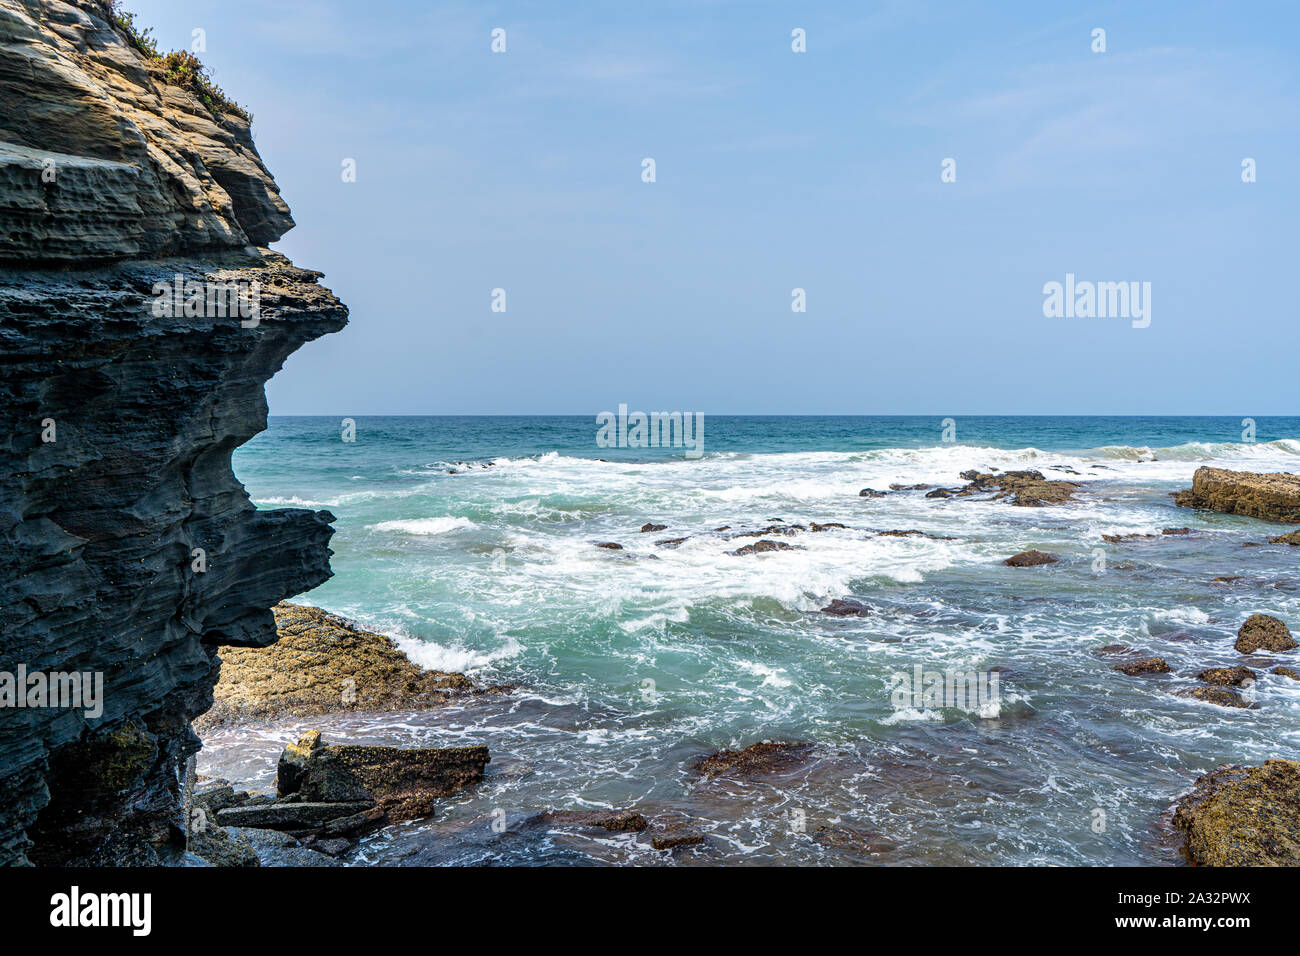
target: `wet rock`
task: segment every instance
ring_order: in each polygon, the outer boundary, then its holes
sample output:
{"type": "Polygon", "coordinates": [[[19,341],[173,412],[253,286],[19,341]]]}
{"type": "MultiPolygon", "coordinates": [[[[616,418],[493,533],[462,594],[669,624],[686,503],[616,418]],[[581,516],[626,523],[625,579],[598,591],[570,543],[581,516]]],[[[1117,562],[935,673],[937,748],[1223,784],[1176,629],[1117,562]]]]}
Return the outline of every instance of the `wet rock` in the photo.
{"type": "Polygon", "coordinates": [[[1187,527],[1183,527],[1181,528],[1168,528],[1162,529],[1161,534],[1165,536],[1179,536],[1191,534],[1191,529],[1187,527]]]}
{"type": "Polygon", "coordinates": [[[898,849],[898,844],[877,834],[856,828],[840,825],[818,827],[811,835],[814,841],[826,848],[840,852],[862,856],[875,856],[898,849]]]}
{"type": "Polygon", "coordinates": [[[687,824],[681,823],[655,824],[650,832],[652,849],[663,851],[672,851],[683,847],[700,845],[705,842],[704,835],[687,824]]]}
{"type": "Polygon", "coordinates": [[[462,674],[423,669],[407,658],[390,638],[367,630],[346,619],[317,608],[281,603],[274,609],[279,641],[268,648],[234,648],[222,650],[222,666],[211,711],[195,724],[200,732],[224,724],[279,717],[305,717],[356,710],[385,712],[394,710],[425,709],[440,706],[476,689],[474,682],[462,674]]]}
{"type": "Polygon", "coordinates": [[[1249,709],[1258,709],[1259,704],[1245,701],[1238,692],[1225,687],[1213,686],[1206,686],[1182,690],[1178,692],[1178,696],[1196,699],[1205,702],[1228,708],[1249,709]]]}
{"type": "Polygon", "coordinates": [[[1300,546],[1300,529],[1296,530],[1280,536],[1269,539],[1270,543],[1279,544],[1286,544],[1294,546],[1300,546]]]}
{"type": "Polygon", "coordinates": [[[847,526],[841,523],[832,522],[824,523],[811,522],[808,529],[812,532],[823,532],[835,529],[847,529],[847,526]]]}
{"type": "Polygon", "coordinates": [[[1137,676],[1161,673],[1168,673],[1172,670],[1165,660],[1159,657],[1149,657],[1118,665],[1113,669],[1129,676],[1137,676]]]}
{"type": "Polygon", "coordinates": [[[752,745],[740,751],[723,750],[707,756],[695,764],[695,771],[705,777],[723,775],[744,777],[754,775],[782,772],[794,769],[807,761],[815,749],[815,744],[800,742],[765,742],[752,745]]]}
{"type": "MultiPolygon", "coordinates": [[[[485,765],[491,760],[487,748],[480,746],[445,748],[402,748],[367,746],[336,745],[319,747],[311,751],[298,774],[296,770],[287,781],[276,781],[280,797],[292,796],[303,801],[368,801],[379,806],[394,822],[431,815],[437,799],[482,780],[485,765]]],[[[332,818],[347,816],[370,808],[364,805],[332,818]]]]}
{"type": "Polygon", "coordinates": [[[1300,522],[1300,475],[1281,473],[1249,473],[1209,467],[1199,467],[1194,475],[1192,488],[1174,494],[1175,504],[1182,507],[1210,510],[1279,522],[1300,522]]]}
{"type": "Polygon", "coordinates": [[[1055,563],[1059,560],[1056,555],[1036,550],[1029,550],[1017,554],[1003,561],[1004,566],[1015,567],[1026,567],[1055,563]]]}
{"type": "Polygon", "coordinates": [[[1250,654],[1262,649],[1272,652],[1283,652],[1291,650],[1298,646],[1286,625],[1276,617],[1263,614],[1252,614],[1240,627],[1234,649],[1242,653],[1250,654]]]}
{"type": "Polygon", "coordinates": [[[913,529],[902,530],[898,529],[876,531],[875,534],[882,537],[923,537],[935,540],[955,540],[950,537],[936,535],[919,530],[913,529]]]}
{"type": "Polygon", "coordinates": [[[224,809],[217,814],[217,825],[288,831],[312,831],[330,821],[348,817],[373,808],[373,803],[367,800],[343,802],[279,802],[258,806],[243,806],[224,809]]]}
{"type": "Polygon", "coordinates": [[[895,484],[889,484],[890,491],[920,491],[932,489],[931,485],[922,483],[911,485],[895,484]]]}
{"type": "Polygon", "coordinates": [[[1300,673],[1290,667],[1279,665],[1270,672],[1273,674],[1286,677],[1290,679],[1300,681],[1300,673]]]}
{"type": "Polygon", "coordinates": [[[228,829],[231,834],[247,841],[254,849],[262,866],[328,867],[341,865],[325,854],[314,852],[303,845],[301,841],[286,833],[277,830],[233,827],[228,829]]]}
{"type": "Polygon", "coordinates": [[[871,608],[867,605],[854,599],[835,599],[825,607],[821,608],[821,612],[836,616],[854,616],[865,617],[871,613],[871,608]]]}
{"type": "Polygon", "coordinates": [[[339,857],[349,850],[354,844],[351,840],[340,838],[328,838],[324,839],[312,839],[305,844],[308,848],[316,852],[322,853],[330,857],[339,857]]]}
{"type": "MultiPolygon", "coordinates": [[[[319,731],[312,730],[301,735],[298,741],[287,745],[282,752],[277,765],[277,790],[280,795],[286,795],[298,792],[305,774],[308,760],[325,746],[319,731]]],[[[364,795],[361,799],[368,799],[368,794],[364,795]]]]}
{"type": "Polygon", "coordinates": [[[1081,485],[1074,482],[1045,479],[1041,472],[1034,470],[1020,470],[994,474],[988,474],[969,471],[960,476],[968,480],[968,484],[957,493],[961,496],[967,497],[980,493],[994,492],[993,501],[1009,498],[1012,505],[1026,507],[1038,507],[1069,502],[1081,485]]]}
{"type": "Polygon", "coordinates": [[[1239,686],[1248,681],[1257,681],[1258,675],[1252,669],[1242,666],[1234,666],[1205,669],[1197,674],[1198,679],[1208,684],[1220,686],[1239,686]]]}
{"type": "Polygon", "coordinates": [[[881,498],[886,496],[886,492],[870,488],[863,488],[859,493],[859,497],[872,498],[881,498]]]}
{"type": "Polygon", "coordinates": [[[595,544],[595,547],[603,549],[619,551],[624,550],[622,545],[614,542],[601,542],[595,544]]]}
{"type": "Polygon", "coordinates": [[[1218,576],[1212,579],[1212,583],[1233,583],[1237,581],[1243,580],[1243,577],[1238,575],[1225,575],[1223,576],[1218,576]]]}
{"type": "Polygon", "coordinates": [[[643,815],[633,811],[619,810],[570,811],[561,810],[550,810],[525,821],[529,824],[563,828],[589,828],[602,829],[614,832],[641,832],[647,829],[648,823],[643,815]]]}
{"type": "Polygon", "coordinates": [[[647,523],[640,527],[640,533],[648,533],[666,530],[668,526],[664,524],[647,523]]]}
{"type": "Polygon", "coordinates": [[[763,539],[752,545],[748,545],[727,553],[732,556],[743,556],[780,551],[802,550],[802,548],[781,542],[763,539]]]}
{"type": "Polygon", "coordinates": [[[239,836],[237,832],[218,826],[206,825],[200,829],[192,829],[187,838],[187,850],[214,866],[223,867],[251,867],[260,865],[260,860],[254,847],[246,838],[239,836]]]}
{"type": "Polygon", "coordinates": [[[731,530],[731,525],[724,525],[713,529],[713,533],[719,533],[731,530]]]}
{"type": "Polygon", "coordinates": [[[1183,850],[1190,862],[1199,866],[1300,866],[1300,762],[1272,758],[1259,767],[1224,766],[1198,779],[1192,792],[1179,800],[1173,818],[1173,826],[1184,838],[1183,850]]]}
{"type": "Polygon", "coordinates": [[[961,489],[937,488],[926,493],[925,497],[929,499],[946,498],[954,497],[961,489]]]}
{"type": "Polygon", "coordinates": [[[660,540],[655,542],[656,546],[661,547],[674,548],[688,540],[688,537],[677,538],[660,540]]]}
{"type": "Polygon", "coordinates": [[[1153,539],[1156,535],[1135,533],[1129,533],[1123,534],[1102,535],[1102,538],[1105,542],[1115,544],[1130,540],[1153,539]]]}

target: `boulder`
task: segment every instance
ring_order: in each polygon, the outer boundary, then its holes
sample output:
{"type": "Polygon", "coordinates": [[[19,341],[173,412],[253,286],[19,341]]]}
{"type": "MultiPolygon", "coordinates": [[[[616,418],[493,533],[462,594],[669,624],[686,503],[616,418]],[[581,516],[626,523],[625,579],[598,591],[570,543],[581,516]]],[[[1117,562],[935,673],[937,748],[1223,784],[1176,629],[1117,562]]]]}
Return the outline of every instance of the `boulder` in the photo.
{"type": "Polygon", "coordinates": [[[1224,766],[1198,779],[1192,792],[1179,800],[1173,818],[1173,827],[1184,837],[1183,851],[1192,864],[1200,866],[1300,866],[1300,762],[1272,758],[1259,767],[1224,766]]]}
{"type": "Polygon", "coordinates": [[[1258,613],[1250,616],[1241,626],[1234,646],[1237,651],[1248,654],[1261,650],[1273,652],[1283,652],[1292,650],[1299,646],[1284,623],[1276,617],[1258,613]]]}
{"type": "Polygon", "coordinates": [[[854,616],[865,617],[871,613],[871,608],[867,605],[854,599],[835,599],[825,607],[821,608],[821,612],[836,616],[854,616]]]}
{"type": "Polygon", "coordinates": [[[859,497],[872,498],[881,498],[886,496],[886,492],[870,488],[864,488],[859,493],[859,497]]]}
{"type": "Polygon", "coordinates": [[[1178,692],[1177,696],[1194,699],[1224,707],[1242,709],[1258,709],[1259,704],[1245,701],[1236,690],[1218,686],[1205,686],[1186,689],[1178,692]]]}
{"type": "Polygon", "coordinates": [[[369,800],[343,802],[278,802],[255,806],[243,806],[224,809],[217,814],[218,826],[246,827],[296,832],[315,830],[330,821],[345,818],[370,809],[375,805],[369,800]]]}
{"type": "Polygon", "coordinates": [[[1240,686],[1249,681],[1256,681],[1259,677],[1252,669],[1242,666],[1234,666],[1205,669],[1197,674],[1198,679],[1208,684],[1220,686],[1240,686]]]}
{"type": "Polygon", "coordinates": [[[1300,475],[1281,473],[1249,473],[1209,467],[1201,467],[1194,473],[1192,488],[1174,494],[1175,504],[1181,507],[1203,509],[1279,522],[1300,523],[1300,475]]]}
{"type": "Polygon", "coordinates": [[[1272,670],[1271,673],[1277,675],[1286,677],[1290,679],[1300,681],[1300,673],[1294,669],[1286,666],[1279,665],[1272,670]]]}
{"type": "Polygon", "coordinates": [[[665,524],[647,523],[640,527],[640,533],[647,533],[665,530],[669,527],[665,524]]]}
{"type": "Polygon", "coordinates": [[[1035,550],[1029,550],[1017,554],[1003,561],[1004,565],[1011,567],[1025,567],[1056,563],[1059,559],[1053,554],[1035,550]]]}
{"type": "Polygon", "coordinates": [[[748,545],[727,553],[732,556],[744,556],[779,551],[801,550],[801,548],[781,542],[763,539],[752,545],[748,545]]]}
{"type": "MultiPolygon", "coordinates": [[[[482,746],[446,748],[399,748],[371,746],[323,745],[311,751],[299,770],[295,764],[296,754],[289,755],[290,772],[286,780],[276,780],[279,795],[309,802],[343,802],[366,801],[363,805],[329,819],[351,815],[376,804],[394,821],[406,820],[430,815],[437,799],[482,780],[485,765],[490,761],[488,749],[482,746]]],[[[300,748],[309,734],[299,741],[300,748]]]]}
{"type": "Polygon", "coordinates": [[[1300,546],[1300,528],[1286,534],[1269,539],[1270,543],[1279,544],[1286,544],[1294,546],[1300,546]]]}

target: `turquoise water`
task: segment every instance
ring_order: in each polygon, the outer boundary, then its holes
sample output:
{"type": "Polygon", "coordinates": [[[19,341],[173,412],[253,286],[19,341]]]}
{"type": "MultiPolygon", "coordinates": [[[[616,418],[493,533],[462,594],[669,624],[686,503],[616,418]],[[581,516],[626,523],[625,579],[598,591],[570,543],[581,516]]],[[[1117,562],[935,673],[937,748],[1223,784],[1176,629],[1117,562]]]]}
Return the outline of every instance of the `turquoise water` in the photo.
{"type": "MultiPolygon", "coordinates": [[[[1300,471],[1300,418],[1257,418],[1255,442],[1243,442],[1241,418],[957,418],[948,443],[939,417],[705,417],[704,457],[685,459],[681,449],[598,448],[594,418],[356,418],[356,442],[342,442],[339,418],[280,418],[235,455],[235,470],[259,506],[327,508],[336,515],[334,578],[302,599],[393,636],[416,662],[520,689],[431,713],[339,717],[315,722],[333,739],[404,745],[487,744],[494,754],[487,782],[443,806],[437,819],[371,837],[351,859],[361,863],[638,863],[1119,864],[1171,862],[1160,819],[1197,775],[1223,762],[1295,756],[1300,736],[1300,683],[1267,674],[1250,692],[1259,709],[1230,710],[1176,696],[1202,667],[1240,663],[1231,643],[1249,613],[1273,613],[1300,631],[1300,550],[1263,543],[1286,528],[1248,519],[1176,509],[1169,498],[1203,464],[1257,471],[1300,471]],[[523,822],[542,809],[603,806],[686,816],[709,835],[707,849],[666,857],[624,835],[564,835],[523,822]],[[863,499],[858,489],[923,483],[957,488],[965,470],[1030,468],[1087,484],[1075,504],[1024,509],[1001,502],[928,498],[920,491],[863,499]],[[815,758],[792,775],[756,781],[699,783],[689,767],[700,755],[765,739],[816,742],[815,758]],[[895,707],[891,680],[918,667],[999,674],[1000,698],[984,709],[895,707]],[[846,528],[778,538],[801,549],[738,557],[726,553],[758,539],[730,537],[782,520],[844,524],[846,528]],[[1097,648],[1118,643],[1168,659],[1172,675],[1125,678],[1097,648]],[[884,850],[871,856],[830,844],[817,828],[866,835],[884,850]],[[1059,564],[1007,569],[1001,559],[1029,547],[1056,553],[1059,564]],[[871,606],[868,617],[832,618],[818,609],[851,596],[871,606]],[[922,530],[931,536],[875,536],[887,529],[922,530]],[[1113,534],[1154,534],[1156,538],[1106,543],[1113,534]],[[1161,536],[1168,527],[1191,527],[1190,536],[1161,536]],[[664,532],[640,533],[644,522],[668,525],[664,532]]],[[[304,724],[217,732],[201,756],[208,771],[268,786],[279,750],[304,724]]]]}

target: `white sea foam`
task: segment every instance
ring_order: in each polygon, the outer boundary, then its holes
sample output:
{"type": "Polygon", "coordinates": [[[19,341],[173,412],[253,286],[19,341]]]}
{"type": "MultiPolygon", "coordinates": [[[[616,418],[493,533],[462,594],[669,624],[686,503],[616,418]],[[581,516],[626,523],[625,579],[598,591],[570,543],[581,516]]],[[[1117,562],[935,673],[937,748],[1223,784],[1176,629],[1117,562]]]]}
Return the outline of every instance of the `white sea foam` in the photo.
{"type": "Polygon", "coordinates": [[[429,518],[386,521],[367,526],[367,530],[386,532],[394,532],[415,535],[439,535],[457,531],[473,529],[479,527],[472,520],[462,517],[442,516],[429,518]]]}

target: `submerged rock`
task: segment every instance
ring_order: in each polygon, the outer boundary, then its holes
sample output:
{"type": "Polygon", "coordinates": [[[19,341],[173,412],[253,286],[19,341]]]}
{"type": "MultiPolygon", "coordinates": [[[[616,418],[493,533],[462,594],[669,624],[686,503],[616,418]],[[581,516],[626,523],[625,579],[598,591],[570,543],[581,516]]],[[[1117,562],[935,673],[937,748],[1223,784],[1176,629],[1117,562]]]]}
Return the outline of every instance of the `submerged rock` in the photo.
{"type": "Polygon", "coordinates": [[[870,488],[863,488],[859,493],[859,497],[872,498],[881,498],[886,496],[886,492],[870,488]]]}
{"type": "Polygon", "coordinates": [[[282,603],[274,609],[280,640],[270,647],[225,649],[222,653],[222,667],[211,711],[196,723],[199,730],[254,718],[303,717],[354,710],[379,711],[434,708],[476,688],[464,674],[424,670],[406,657],[388,637],[366,630],[343,618],[315,608],[282,603]]]}
{"type": "Polygon", "coordinates": [[[638,833],[647,829],[648,823],[643,815],[635,811],[619,810],[572,811],[560,810],[550,810],[542,813],[528,820],[528,824],[549,826],[561,828],[591,828],[602,829],[614,832],[631,832],[638,833]]]}
{"type": "Polygon", "coordinates": [[[877,834],[848,826],[838,825],[834,826],[820,826],[811,835],[813,840],[820,845],[833,850],[861,856],[875,856],[898,849],[898,844],[877,834]]]}
{"type": "Polygon", "coordinates": [[[1270,539],[1270,543],[1279,544],[1286,544],[1296,546],[1300,546],[1300,528],[1286,534],[1276,537],[1270,539]]]}
{"type": "Polygon", "coordinates": [[[1224,766],[1198,779],[1192,792],[1180,799],[1173,817],[1173,827],[1184,836],[1183,851],[1192,864],[1200,866],[1300,866],[1300,762],[1272,758],[1259,767],[1224,766]]]}
{"type": "Polygon", "coordinates": [[[1281,473],[1248,473],[1210,467],[1199,467],[1194,475],[1192,488],[1174,494],[1175,504],[1182,507],[1210,510],[1279,522],[1300,522],[1300,475],[1281,473]]]}
{"type": "Polygon", "coordinates": [[[1182,536],[1191,534],[1191,529],[1187,527],[1183,527],[1181,528],[1168,528],[1162,529],[1161,534],[1165,536],[1182,536]]]}
{"type": "Polygon", "coordinates": [[[835,599],[828,605],[820,609],[822,613],[838,616],[856,616],[865,617],[871,613],[871,608],[867,605],[854,599],[835,599]]]}
{"type": "Polygon", "coordinates": [[[1162,657],[1149,657],[1118,665],[1113,669],[1129,676],[1137,676],[1161,673],[1169,673],[1172,669],[1162,657]]]}
{"type": "Polygon", "coordinates": [[[702,833],[686,824],[678,823],[656,825],[651,831],[651,844],[653,849],[662,851],[678,849],[689,846],[702,845],[706,840],[702,833]]]}
{"type": "Polygon", "coordinates": [[[705,777],[721,775],[736,776],[747,776],[787,771],[795,768],[806,762],[816,748],[814,744],[802,742],[764,742],[754,744],[740,751],[722,750],[699,760],[695,765],[695,771],[705,777]]]}
{"type": "Polygon", "coordinates": [[[1241,626],[1234,646],[1237,651],[1248,654],[1261,650],[1273,652],[1286,652],[1299,646],[1284,623],[1276,617],[1258,613],[1250,616],[1241,626]]]}
{"type": "Polygon", "coordinates": [[[1290,679],[1300,681],[1300,673],[1290,667],[1279,665],[1272,670],[1271,673],[1277,675],[1286,677],[1290,679]]]}
{"type": "Polygon", "coordinates": [[[1029,550],[1012,556],[1004,560],[1003,564],[1010,567],[1021,567],[1034,566],[1055,563],[1059,560],[1056,555],[1036,550],[1029,550]]]}

